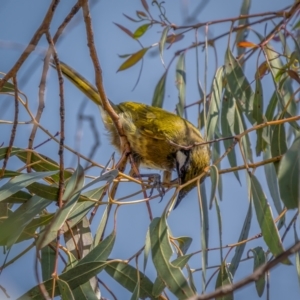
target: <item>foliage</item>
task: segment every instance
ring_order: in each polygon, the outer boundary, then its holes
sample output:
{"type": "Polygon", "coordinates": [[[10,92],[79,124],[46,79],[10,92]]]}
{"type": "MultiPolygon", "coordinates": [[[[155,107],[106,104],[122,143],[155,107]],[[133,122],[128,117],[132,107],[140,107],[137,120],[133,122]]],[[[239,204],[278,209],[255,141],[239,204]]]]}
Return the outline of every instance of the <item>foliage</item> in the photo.
{"type": "MultiPolygon", "coordinates": [[[[199,215],[202,227],[197,231],[201,239],[201,248],[191,253],[192,236],[174,237],[168,221],[178,188],[172,189],[173,194],[164,196],[165,209],[159,217],[153,218],[149,202],[160,195],[151,195],[152,183],[141,181],[124,173],[121,160],[117,170],[113,157],[105,167],[65,145],[64,116],[61,112],[59,138],[50,134],[40,121],[43,110],[43,93],[45,86],[40,87],[39,110],[36,116],[30,110],[31,101],[20,90],[16,79],[18,68],[12,68],[0,83],[1,98],[8,95],[15,100],[15,118],[9,121],[0,121],[0,126],[11,124],[10,140],[4,142],[0,151],[2,165],[0,191],[0,244],[6,249],[23,246],[24,241],[32,241],[31,245],[19,255],[3,264],[2,271],[13,263],[18,264],[18,259],[32,248],[36,249],[36,262],[42,270],[42,284],[30,289],[18,299],[42,299],[59,295],[64,299],[97,299],[97,283],[104,271],[132,294],[131,299],[165,299],[173,295],[178,299],[185,299],[201,293],[204,298],[213,281],[218,299],[234,299],[234,289],[224,293],[223,287],[236,281],[236,272],[244,260],[252,261],[254,271],[273,261],[291,266],[292,258],[283,243],[289,229],[293,224],[295,244],[299,245],[296,224],[299,217],[300,179],[299,89],[299,62],[300,58],[299,33],[299,1],[280,11],[251,15],[251,1],[243,0],[239,17],[178,26],[172,22],[172,13],[166,9],[164,2],[141,0],[142,10],[137,10],[135,17],[124,15],[134,29],[115,23],[138,47],[130,54],[119,55],[123,60],[117,71],[126,72],[135,65],[141,65],[140,74],[145,71],[143,62],[148,59],[146,54],[155,49],[164,68],[153,90],[152,105],[162,107],[166,98],[168,76],[175,76],[178,93],[177,114],[186,118],[188,107],[194,106],[198,116],[198,125],[211,145],[212,163],[206,180],[198,189],[199,215]],[[118,233],[117,224],[119,208],[126,205],[137,205],[142,202],[147,202],[149,218],[148,230],[141,248],[126,259],[111,256],[118,233]],[[223,246],[223,214],[220,208],[220,199],[225,202],[223,178],[232,172],[236,180],[232,185],[242,183],[247,186],[248,208],[243,224],[238,224],[240,235],[235,244],[223,246]],[[36,130],[42,131],[50,137],[45,143],[59,143],[59,156],[57,161],[37,151],[33,146],[36,130]],[[217,212],[220,259],[210,263],[209,226],[213,208],[217,212]],[[187,58],[192,53],[196,71],[192,85],[197,85],[200,101],[187,105],[187,58]],[[16,133],[20,124],[32,124],[29,144],[15,148],[16,133]],[[207,72],[208,60],[207,53],[212,50],[225,58],[217,67],[210,82],[207,72]],[[86,169],[79,164],[75,170],[65,167],[65,151],[75,154],[89,165],[86,169]],[[199,40],[199,29],[204,28],[209,30],[221,22],[226,28],[225,32],[211,39],[207,34],[199,40]],[[202,54],[205,60],[205,85],[200,84],[199,58],[202,54]],[[31,120],[25,123],[18,120],[19,105],[24,107],[31,120]],[[149,32],[156,32],[160,27],[156,42],[150,45],[146,37],[149,32]],[[255,218],[260,229],[254,236],[248,236],[255,218]],[[165,56],[176,44],[182,46],[169,60],[165,56]],[[150,261],[156,272],[156,278],[147,273],[146,268],[150,261]],[[101,219],[95,233],[91,228],[96,214],[101,219]],[[88,172],[91,167],[96,167],[100,176],[91,178],[88,172]],[[140,188],[135,194],[128,194],[126,184],[140,188]],[[226,40],[228,44],[226,50],[216,46],[219,40],[226,40]],[[255,74],[247,74],[247,65],[255,63],[255,74]],[[263,34],[257,26],[261,23],[270,27],[263,34]],[[193,32],[195,39],[190,45],[186,35],[193,32]],[[8,164],[13,158],[19,167],[7,168],[8,164]],[[263,167],[265,173],[263,182],[257,172],[263,167]],[[258,240],[261,246],[248,246],[251,240],[258,240]],[[265,97],[267,85],[271,89],[270,98],[265,97]],[[131,200],[136,195],[143,196],[143,200],[131,200]],[[201,284],[194,279],[201,272],[201,284]],[[290,210],[296,213],[292,218],[287,215],[290,210]],[[63,264],[63,271],[59,272],[58,264],[63,264]],[[107,233],[110,224],[113,230],[107,233]],[[143,267],[138,264],[142,259],[143,267]],[[143,46],[145,40],[149,45],[143,46]]],[[[44,34],[49,42],[49,49],[44,62],[47,70],[51,54],[55,65],[59,58],[54,45],[59,37],[59,33],[52,39],[48,31],[43,33],[42,26],[36,31],[34,43],[44,34]]],[[[259,297],[268,289],[266,273],[253,278],[259,297]]],[[[78,11],[87,9],[86,1],[82,0],[69,14],[70,20],[78,11]]],[[[51,23],[51,14],[60,9],[52,4],[42,24],[51,23]]],[[[64,112],[63,84],[60,80],[60,111],[64,112]]],[[[294,267],[300,279],[299,252],[294,267]]],[[[22,64],[31,50],[29,50],[17,61],[22,64]]],[[[98,60],[89,42],[93,63],[98,60]]],[[[91,28],[85,13],[87,36],[91,28]]],[[[63,29],[70,21],[67,17],[62,24],[63,29]]],[[[101,90],[102,82],[96,82],[101,95],[101,90]]],[[[58,66],[58,79],[62,75],[58,66]]],[[[37,278],[41,278],[36,267],[37,278]]]]}

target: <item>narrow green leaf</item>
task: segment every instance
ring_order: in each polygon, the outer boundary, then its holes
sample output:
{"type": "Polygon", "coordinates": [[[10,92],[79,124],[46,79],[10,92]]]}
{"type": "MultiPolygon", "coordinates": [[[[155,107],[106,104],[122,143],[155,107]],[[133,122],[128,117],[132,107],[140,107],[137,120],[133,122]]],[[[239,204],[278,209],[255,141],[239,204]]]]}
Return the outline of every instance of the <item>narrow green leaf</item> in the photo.
{"type": "MultiPolygon", "coordinates": [[[[59,278],[64,281],[68,284],[71,290],[86,282],[91,278],[98,274],[108,263],[106,262],[91,262],[80,265],[79,264],[65,272],[61,274],[59,278]]],[[[44,296],[41,293],[39,284],[28,291],[16,300],[43,300],[44,296]]],[[[49,295],[52,295],[53,279],[43,282],[45,288],[49,295]]],[[[55,286],[54,296],[58,296],[60,293],[58,286],[55,286]]]]}
{"type": "Polygon", "coordinates": [[[300,150],[299,152],[300,146],[300,136],[298,136],[293,143],[286,153],[285,153],[280,162],[278,174],[279,187],[281,198],[285,205],[288,209],[292,209],[299,208],[300,190],[300,150]]]}
{"type": "MultiPolygon", "coordinates": [[[[59,166],[57,162],[46,156],[38,153],[36,152],[32,152],[31,155],[31,162],[30,160],[31,167],[34,171],[38,172],[53,171],[57,171],[51,177],[55,182],[59,182],[59,166]]],[[[16,155],[21,161],[27,164],[28,163],[27,159],[28,155],[28,151],[17,151],[16,155]]],[[[64,178],[67,179],[73,174],[69,170],[65,170],[64,173],[64,178]]]]}
{"type": "MultiPolygon", "coordinates": [[[[253,119],[257,122],[255,123],[260,124],[264,122],[263,111],[263,91],[261,82],[259,78],[257,76],[256,80],[256,84],[254,100],[253,105],[253,119]]],[[[256,151],[256,155],[259,156],[264,149],[264,144],[262,136],[263,130],[264,129],[259,129],[257,130],[256,131],[257,136],[256,151]]]]}
{"type": "Polygon", "coordinates": [[[125,70],[133,66],[134,65],[143,58],[146,53],[150,48],[148,47],[149,48],[144,48],[133,54],[123,63],[122,64],[117,71],[117,72],[125,70]]]}
{"type": "Polygon", "coordinates": [[[35,182],[27,186],[27,190],[32,193],[49,200],[57,201],[58,197],[58,187],[45,184],[43,183],[35,182]]]}
{"type": "Polygon", "coordinates": [[[136,300],[140,299],[140,294],[139,290],[140,292],[139,286],[140,288],[140,284],[139,280],[137,280],[136,285],[133,292],[131,297],[130,300],[136,300]]]}
{"type": "Polygon", "coordinates": [[[28,173],[22,174],[14,178],[5,184],[1,187],[0,188],[0,201],[1,201],[9,197],[32,183],[44,178],[52,175],[58,172],[56,171],[52,171],[50,172],[42,172],[28,173]]]}
{"type": "MultiPolygon", "coordinates": [[[[277,177],[275,169],[274,164],[270,163],[264,165],[265,175],[269,190],[271,196],[278,215],[282,212],[282,204],[279,193],[279,189],[277,177]]],[[[270,147],[269,147],[264,151],[263,158],[265,160],[271,158],[270,147]]]]}
{"type": "Polygon", "coordinates": [[[81,165],[78,165],[77,169],[76,170],[73,174],[71,178],[69,180],[66,186],[63,196],[63,201],[67,201],[73,196],[81,190],[84,184],[84,171],[81,165]]]}
{"type": "Polygon", "coordinates": [[[221,211],[219,205],[217,197],[215,200],[216,206],[215,204],[216,209],[218,222],[219,235],[219,239],[220,257],[220,258],[221,263],[224,259],[223,258],[223,237],[222,220],[221,211]]]}
{"type": "MultiPolygon", "coordinates": [[[[152,289],[153,296],[157,297],[162,293],[166,286],[166,285],[163,280],[159,277],[157,277],[154,283],[153,290],[152,289]]],[[[180,269],[184,269],[182,268],[185,267],[188,262],[188,260],[194,255],[192,254],[188,254],[190,255],[186,255],[180,256],[171,262],[171,264],[175,267],[179,267],[180,269]]],[[[190,270],[189,268],[186,269],[190,270]]],[[[195,291],[194,291],[195,293],[197,292],[195,291]]]]}
{"type": "Polygon", "coordinates": [[[51,202],[50,201],[37,196],[33,196],[30,200],[23,204],[19,207],[4,221],[0,225],[0,243],[1,245],[5,244],[9,247],[13,245],[19,237],[23,231],[27,224],[29,224],[32,219],[38,214],[42,212],[51,202]]]}
{"type": "MultiPolygon", "coordinates": [[[[17,243],[18,243],[25,240],[32,239],[33,239],[36,233],[38,228],[42,228],[51,222],[52,219],[54,214],[51,213],[51,214],[40,215],[40,216],[31,220],[27,226],[26,224],[26,226],[18,238],[16,242],[17,243]]],[[[44,229],[40,229],[39,232],[42,232],[43,230],[44,229]]]]}
{"type": "Polygon", "coordinates": [[[19,203],[23,203],[29,200],[32,196],[32,195],[21,190],[15,193],[9,197],[1,201],[1,203],[12,203],[10,204],[19,203]]]}
{"type": "Polygon", "coordinates": [[[201,237],[202,259],[202,286],[203,292],[205,291],[206,283],[206,270],[208,259],[208,252],[207,250],[209,246],[209,219],[207,199],[205,182],[203,182],[200,186],[200,197],[199,201],[201,229],[201,237]]]}
{"type": "Polygon", "coordinates": [[[178,245],[180,249],[183,254],[186,254],[193,240],[191,237],[181,236],[182,237],[172,238],[179,243],[178,244],[178,245]]]}
{"type": "Polygon", "coordinates": [[[108,204],[105,209],[102,215],[102,217],[96,232],[96,234],[94,238],[94,242],[92,246],[92,248],[96,247],[99,243],[101,239],[104,232],[105,227],[108,219],[111,208],[112,207],[108,204]]]}
{"type": "Polygon", "coordinates": [[[82,167],[79,164],[78,167],[69,180],[63,195],[64,205],[60,208],[56,212],[52,222],[48,225],[43,233],[39,237],[37,241],[37,246],[41,249],[48,244],[54,239],[56,238],[58,230],[60,230],[72,211],[78,200],[80,195],[78,191],[81,189],[84,183],[84,172],[82,167]]]}
{"type": "Polygon", "coordinates": [[[61,297],[62,300],[75,300],[75,299],[69,286],[67,283],[59,278],[58,277],[57,282],[58,286],[60,291],[61,297]]]}
{"type": "Polygon", "coordinates": [[[148,258],[151,248],[150,234],[149,227],[146,234],[146,235],[144,251],[144,258],[143,271],[145,272],[148,260],[148,258]]]}
{"type": "MultiPolygon", "coordinates": [[[[246,242],[235,247],[235,253],[231,261],[231,263],[229,267],[229,270],[233,277],[234,277],[236,271],[238,267],[244,251],[246,244],[246,242]]],[[[249,207],[247,213],[238,241],[238,243],[247,239],[249,234],[250,227],[252,218],[252,204],[253,203],[249,202],[249,207]]]]}
{"type": "Polygon", "coordinates": [[[180,256],[171,262],[173,266],[178,267],[181,269],[183,269],[183,267],[187,264],[189,260],[193,255],[194,254],[187,254],[189,255],[184,255],[180,256]]]}
{"type": "Polygon", "coordinates": [[[124,262],[111,262],[106,266],[105,271],[120,284],[124,287],[131,292],[134,292],[138,278],[137,272],[139,272],[140,283],[139,288],[139,296],[141,299],[150,298],[154,298],[152,294],[153,284],[149,278],[135,268],[128,264],[124,262]]]}
{"type": "MultiPolygon", "coordinates": [[[[119,171],[115,169],[106,172],[102,174],[94,180],[90,182],[83,187],[79,190],[80,192],[90,187],[95,184],[99,183],[101,181],[107,181],[107,183],[111,183],[117,176],[119,172],[119,171]]],[[[101,189],[103,188],[102,186],[101,189]]]]}
{"type": "Polygon", "coordinates": [[[52,278],[52,276],[55,266],[56,255],[55,250],[47,246],[48,247],[44,247],[41,251],[41,263],[42,275],[43,281],[45,281],[52,278]]]}
{"type": "Polygon", "coordinates": [[[153,286],[152,293],[155,298],[158,298],[162,293],[166,286],[166,285],[160,277],[156,277],[155,281],[153,286]]]}
{"type": "MultiPolygon", "coordinates": [[[[299,251],[295,253],[295,258],[296,262],[295,267],[296,267],[297,275],[299,283],[300,285],[300,251],[299,251]]],[[[293,227],[294,231],[294,235],[295,243],[299,242],[299,240],[295,224],[296,224],[295,222],[293,227]]]]}
{"type": "Polygon", "coordinates": [[[14,93],[15,89],[14,85],[12,83],[8,82],[6,82],[0,90],[0,93],[14,93]]]}
{"type": "MultiPolygon", "coordinates": [[[[222,136],[227,137],[236,135],[234,133],[234,123],[236,119],[235,111],[236,107],[235,104],[235,100],[226,89],[225,91],[225,97],[223,98],[221,112],[221,122],[222,136]]],[[[237,162],[235,152],[235,148],[228,153],[228,159],[231,167],[233,167],[237,166],[237,162]]],[[[232,146],[233,142],[233,141],[228,140],[224,140],[224,145],[225,149],[227,149],[232,146]]],[[[236,170],[234,174],[238,181],[240,182],[239,174],[236,170]]]]}
{"type": "Polygon", "coordinates": [[[64,239],[66,247],[71,254],[74,257],[70,257],[69,258],[74,267],[78,262],[76,258],[76,263],[72,259],[77,257],[79,259],[86,256],[90,251],[91,245],[93,242],[93,236],[91,231],[90,224],[89,220],[85,217],[76,225],[76,229],[71,231],[70,230],[66,231],[63,228],[64,235],[64,239]],[[80,247],[77,246],[80,245],[80,247]]]}
{"type": "Polygon", "coordinates": [[[147,30],[149,27],[150,25],[151,27],[151,23],[146,23],[148,24],[144,24],[138,27],[133,34],[133,36],[136,40],[137,39],[144,35],[147,30]]]}
{"type": "MultiPolygon", "coordinates": [[[[8,152],[8,147],[2,147],[4,148],[0,148],[0,160],[4,159],[6,156],[7,150],[8,152]]],[[[20,148],[12,147],[10,155],[11,157],[15,155],[19,152],[23,151],[24,150],[20,148]]]]}
{"type": "Polygon", "coordinates": [[[69,228],[75,227],[74,226],[76,225],[88,214],[91,209],[95,207],[95,202],[91,201],[84,201],[76,203],[69,216],[68,217],[68,227],[65,223],[63,229],[65,233],[69,228]]]}
{"type": "Polygon", "coordinates": [[[165,66],[163,58],[163,54],[164,48],[166,42],[167,36],[169,29],[169,28],[167,25],[163,30],[160,40],[159,45],[160,58],[162,62],[163,65],[165,66]]]}
{"type": "Polygon", "coordinates": [[[22,174],[22,173],[9,170],[6,169],[2,175],[1,179],[4,178],[9,178],[17,176],[22,174]]]}
{"type": "Polygon", "coordinates": [[[213,208],[212,207],[213,201],[215,198],[217,190],[218,185],[219,175],[217,167],[215,165],[211,165],[210,168],[211,187],[211,191],[209,205],[209,209],[213,208]]]}
{"type": "MultiPolygon", "coordinates": [[[[241,109],[237,106],[235,112],[235,134],[239,134],[243,132],[247,129],[245,120],[244,119],[241,109]]],[[[251,145],[250,140],[248,135],[246,135],[242,137],[241,142],[243,150],[246,160],[253,162],[252,148],[251,145]]]]}
{"type": "MultiPolygon", "coordinates": [[[[249,23],[249,19],[247,18],[240,18],[238,22],[238,27],[243,28],[243,29],[238,30],[236,34],[236,44],[245,40],[248,34],[249,28],[244,26],[249,23]]],[[[244,0],[241,7],[240,11],[240,15],[241,15],[245,16],[249,14],[251,4],[251,0],[244,0]]],[[[237,47],[239,57],[245,52],[246,48],[242,47],[237,47]]]]}
{"type": "MultiPolygon", "coordinates": [[[[279,124],[281,125],[274,126],[271,143],[271,151],[272,157],[280,156],[281,155],[285,154],[287,150],[287,146],[285,129],[284,124],[279,124]]],[[[274,165],[277,172],[278,172],[279,162],[275,162],[274,165]]]]}
{"type": "Polygon", "coordinates": [[[237,103],[242,109],[251,124],[255,124],[252,116],[253,106],[253,98],[254,94],[250,85],[240,65],[233,55],[229,47],[228,47],[226,51],[225,58],[225,72],[226,76],[225,77],[227,82],[228,88],[233,97],[238,101],[237,103]]]}
{"type": "Polygon", "coordinates": [[[76,288],[72,290],[73,295],[75,299],[86,300],[99,300],[99,298],[97,296],[90,283],[90,281],[87,281],[76,288]]]}
{"type": "Polygon", "coordinates": [[[178,95],[179,101],[177,105],[176,106],[177,114],[182,117],[184,117],[185,100],[186,86],[186,79],[185,60],[185,54],[183,53],[179,55],[178,61],[176,67],[176,86],[178,90],[178,95]]]}
{"type": "MultiPolygon", "coordinates": [[[[212,145],[212,162],[215,162],[221,155],[220,143],[217,142],[212,145]]],[[[223,191],[222,176],[219,176],[218,188],[218,192],[219,198],[222,202],[223,191]]],[[[221,163],[220,162],[217,166],[220,170],[221,166],[221,163]]],[[[219,136],[218,134],[217,137],[219,136]]]]}
{"type": "Polygon", "coordinates": [[[156,107],[160,107],[160,109],[163,105],[164,98],[165,94],[165,84],[167,75],[167,71],[164,72],[164,73],[157,84],[155,88],[152,100],[152,106],[156,107]]]}
{"type": "Polygon", "coordinates": [[[221,67],[217,69],[212,85],[211,100],[209,105],[207,121],[207,133],[206,133],[208,140],[210,140],[214,139],[215,135],[216,128],[218,125],[219,118],[221,110],[220,108],[221,106],[221,101],[223,86],[222,79],[223,81],[223,74],[224,70],[223,67],[221,67]]]}
{"type": "MultiPolygon", "coordinates": [[[[253,271],[254,271],[259,267],[263,265],[267,262],[267,258],[265,253],[262,247],[257,247],[253,249],[250,249],[254,256],[254,262],[253,271]]],[[[265,274],[255,281],[256,290],[258,294],[259,297],[261,297],[264,291],[264,290],[266,283],[266,272],[265,274]]]]}
{"type": "Polygon", "coordinates": [[[78,266],[79,265],[91,262],[95,262],[106,261],[112,250],[114,245],[115,239],[115,233],[114,231],[108,236],[94,248],[84,257],[78,262],[78,266]]]}
{"type": "MultiPolygon", "coordinates": [[[[223,286],[228,284],[232,284],[232,275],[231,275],[229,270],[228,269],[226,262],[222,262],[221,267],[218,274],[215,287],[216,289],[223,286]]],[[[221,296],[216,299],[220,300],[233,300],[233,294],[226,294],[228,295],[221,296]]]]}
{"type": "Polygon", "coordinates": [[[267,107],[265,116],[268,121],[272,121],[274,116],[276,107],[277,107],[278,101],[278,94],[275,90],[269,102],[267,107]]]}
{"type": "MultiPolygon", "coordinates": [[[[254,205],[258,222],[265,242],[274,256],[281,254],[284,250],[279,234],[278,230],[274,221],[271,209],[264,194],[260,184],[258,180],[255,175],[251,175],[251,188],[253,200],[254,205]]],[[[285,264],[291,264],[289,260],[287,259],[282,262],[285,264]]]]}
{"type": "Polygon", "coordinates": [[[44,232],[38,237],[37,242],[37,246],[40,250],[41,249],[47,245],[56,238],[58,230],[60,230],[66,220],[67,220],[70,213],[76,204],[79,198],[79,193],[76,193],[75,195],[70,198],[70,200],[65,203],[63,207],[58,209],[53,218],[52,222],[46,227],[44,232]]]}
{"type": "Polygon", "coordinates": [[[168,230],[165,217],[160,218],[156,218],[152,221],[150,225],[150,229],[151,249],[153,262],[157,271],[159,276],[166,284],[171,292],[179,299],[185,299],[194,295],[193,291],[188,284],[183,274],[179,268],[175,267],[170,263],[170,259],[172,254],[172,250],[170,244],[168,230]]]}

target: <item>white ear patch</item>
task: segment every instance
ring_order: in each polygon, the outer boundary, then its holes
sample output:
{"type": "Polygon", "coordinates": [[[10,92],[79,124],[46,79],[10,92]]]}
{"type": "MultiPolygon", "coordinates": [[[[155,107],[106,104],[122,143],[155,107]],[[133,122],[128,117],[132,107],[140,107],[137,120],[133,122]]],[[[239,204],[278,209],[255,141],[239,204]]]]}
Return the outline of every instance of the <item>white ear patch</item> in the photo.
{"type": "Polygon", "coordinates": [[[186,155],[181,151],[180,150],[176,152],[176,160],[178,164],[178,169],[181,170],[181,169],[185,164],[187,159],[187,155],[186,155]]]}

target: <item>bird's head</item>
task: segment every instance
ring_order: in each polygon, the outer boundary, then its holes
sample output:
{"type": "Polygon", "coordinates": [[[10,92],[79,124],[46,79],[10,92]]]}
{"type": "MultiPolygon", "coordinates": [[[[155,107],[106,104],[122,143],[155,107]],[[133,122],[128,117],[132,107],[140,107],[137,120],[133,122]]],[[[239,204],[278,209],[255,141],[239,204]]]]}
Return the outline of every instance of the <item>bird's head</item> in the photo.
{"type": "MultiPolygon", "coordinates": [[[[176,154],[176,167],[180,185],[188,182],[201,174],[206,167],[210,165],[210,153],[209,148],[206,144],[201,146],[196,146],[188,150],[178,150],[176,154]]],[[[174,209],[178,206],[181,201],[188,193],[191,190],[197,185],[197,181],[195,181],[181,189],[179,193],[175,204],[174,209]]],[[[203,181],[205,177],[202,177],[201,182],[203,181]]]]}

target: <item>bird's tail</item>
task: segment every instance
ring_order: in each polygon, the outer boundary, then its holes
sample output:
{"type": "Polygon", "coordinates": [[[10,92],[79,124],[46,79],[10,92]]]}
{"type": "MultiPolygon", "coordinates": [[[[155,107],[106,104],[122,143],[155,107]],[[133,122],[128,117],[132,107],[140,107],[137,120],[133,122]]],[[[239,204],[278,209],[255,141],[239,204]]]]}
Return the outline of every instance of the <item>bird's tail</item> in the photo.
{"type": "MultiPolygon", "coordinates": [[[[64,76],[65,77],[69,80],[82,92],[90,99],[96,104],[101,106],[102,108],[102,102],[99,94],[97,88],[77,72],[72,68],[66,64],[61,61],[60,60],[60,64],[61,70],[64,76]]],[[[51,65],[55,68],[57,67],[55,65],[52,61],[51,65]]]]}

